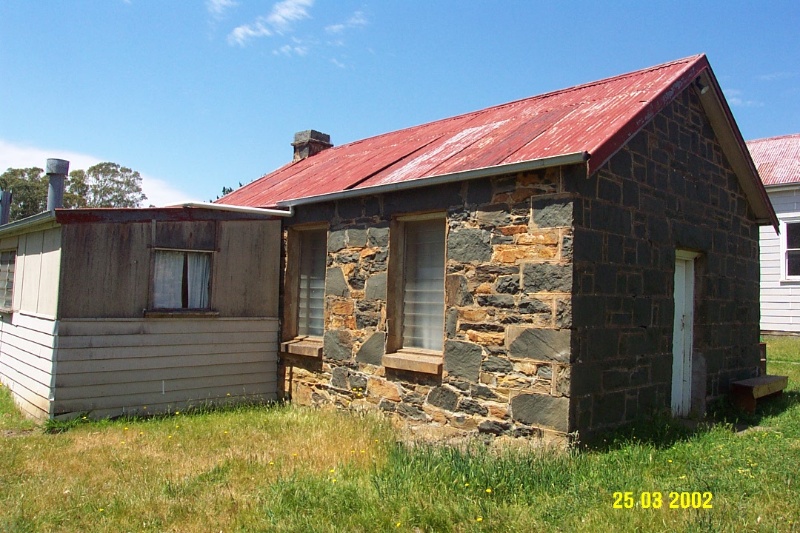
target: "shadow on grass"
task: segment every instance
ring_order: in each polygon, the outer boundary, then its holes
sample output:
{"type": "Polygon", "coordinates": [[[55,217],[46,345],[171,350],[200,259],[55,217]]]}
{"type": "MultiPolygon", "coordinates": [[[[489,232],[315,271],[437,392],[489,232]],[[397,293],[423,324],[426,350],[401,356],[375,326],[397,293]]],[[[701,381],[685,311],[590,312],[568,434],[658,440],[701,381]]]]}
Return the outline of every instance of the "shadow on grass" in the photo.
{"type": "Polygon", "coordinates": [[[180,411],[149,414],[124,415],[102,418],[93,418],[90,413],[72,413],[68,417],[57,419],[51,419],[44,422],[42,429],[46,434],[58,434],[67,432],[83,424],[126,423],[144,420],[154,420],[170,418],[177,416],[198,416],[216,413],[228,413],[259,409],[265,412],[283,408],[291,404],[282,400],[262,400],[250,398],[250,399],[236,402],[205,402],[189,406],[180,411]]]}
{"type": "Polygon", "coordinates": [[[765,419],[772,419],[800,406],[800,391],[791,390],[774,397],[762,399],[758,401],[755,413],[748,413],[739,409],[725,397],[711,404],[705,419],[676,419],[666,412],[657,414],[649,419],[637,420],[615,430],[595,435],[580,444],[579,449],[591,451],[609,451],[637,444],[647,444],[659,449],[667,448],[678,442],[689,440],[701,434],[706,433],[716,426],[727,426],[733,431],[741,431],[751,427],[760,426],[765,419]]]}

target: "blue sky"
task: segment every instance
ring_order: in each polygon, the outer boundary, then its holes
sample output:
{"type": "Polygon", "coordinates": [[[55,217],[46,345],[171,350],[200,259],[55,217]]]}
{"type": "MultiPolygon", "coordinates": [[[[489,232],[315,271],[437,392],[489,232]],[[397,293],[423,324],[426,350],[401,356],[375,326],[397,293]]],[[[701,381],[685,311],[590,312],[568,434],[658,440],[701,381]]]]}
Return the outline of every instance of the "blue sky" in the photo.
{"type": "Polygon", "coordinates": [[[800,1],[617,2],[515,1],[284,0],[280,1],[233,0],[185,1],[125,0],[57,1],[1,0],[0,5],[0,168],[44,165],[47,157],[69,159],[74,170],[107,159],[140,171],[151,203],[162,205],[188,199],[205,201],[216,197],[223,187],[246,183],[290,161],[293,133],[313,128],[330,134],[334,145],[630,71],[698,53],[706,53],[746,140],[800,132],[800,1]]]}

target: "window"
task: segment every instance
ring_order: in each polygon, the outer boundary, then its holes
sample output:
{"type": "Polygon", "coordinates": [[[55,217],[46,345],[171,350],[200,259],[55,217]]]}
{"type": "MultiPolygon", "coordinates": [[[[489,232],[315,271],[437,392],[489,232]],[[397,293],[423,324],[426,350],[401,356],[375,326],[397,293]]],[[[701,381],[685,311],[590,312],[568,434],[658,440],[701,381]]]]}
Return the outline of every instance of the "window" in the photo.
{"type": "Polygon", "coordinates": [[[327,253],[326,230],[309,230],[299,232],[300,247],[299,270],[298,274],[299,282],[298,292],[297,331],[298,336],[322,336],[324,329],[324,301],[325,277],[327,253]]]}
{"type": "Polygon", "coordinates": [[[444,283],[445,261],[445,222],[442,214],[421,219],[402,220],[398,229],[402,236],[400,241],[402,257],[394,255],[395,263],[402,263],[402,277],[392,296],[398,299],[395,309],[398,315],[393,322],[399,325],[395,334],[401,337],[394,342],[398,348],[442,351],[444,331],[444,283]]]}
{"type": "Polygon", "coordinates": [[[209,252],[197,252],[170,250],[155,250],[155,259],[153,293],[153,308],[158,309],[209,309],[210,275],[211,260],[209,252]]]}
{"type": "Polygon", "coordinates": [[[16,252],[12,250],[10,251],[4,251],[0,252],[0,308],[7,310],[11,310],[13,303],[13,287],[15,268],[16,252]]]}
{"type": "Polygon", "coordinates": [[[796,222],[786,222],[784,230],[785,240],[785,262],[784,266],[786,278],[800,278],[800,221],[796,222]]]}

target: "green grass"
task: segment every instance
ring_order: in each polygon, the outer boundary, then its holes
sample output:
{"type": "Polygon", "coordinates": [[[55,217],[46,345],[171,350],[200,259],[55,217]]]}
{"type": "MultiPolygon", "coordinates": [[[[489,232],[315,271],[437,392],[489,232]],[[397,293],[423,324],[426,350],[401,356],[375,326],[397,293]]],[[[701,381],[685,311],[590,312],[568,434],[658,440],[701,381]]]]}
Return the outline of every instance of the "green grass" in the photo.
{"type": "MultiPolygon", "coordinates": [[[[800,339],[774,346],[769,338],[770,372],[790,374],[790,388],[781,398],[760,404],[755,415],[742,415],[724,407],[718,410],[718,423],[691,430],[669,418],[627,427],[582,450],[561,451],[485,446],[477,442],[460,447],[398,444],[394,430],[378,418],[287,406],[247,407],[147,419],[93,422],[83,421],[54,434],[39,430],[0,439],[0,531],[310,531],[314,532],[385,531],[800,531],[800,375],[800,339]],[[664,494],[662,509],[613,509],[614,492],[631,492],[636,501],[644,491],[664,494]],[[712,509],[668,509],[670,492],[712,492],[712,509]],[[743,433],[733,430],[740,423],[758,426],[743,433]]],[[[30,427],[14,414],[6,392],[2,392],[0,406],[4,428],[12,430],[30,427]]]]}

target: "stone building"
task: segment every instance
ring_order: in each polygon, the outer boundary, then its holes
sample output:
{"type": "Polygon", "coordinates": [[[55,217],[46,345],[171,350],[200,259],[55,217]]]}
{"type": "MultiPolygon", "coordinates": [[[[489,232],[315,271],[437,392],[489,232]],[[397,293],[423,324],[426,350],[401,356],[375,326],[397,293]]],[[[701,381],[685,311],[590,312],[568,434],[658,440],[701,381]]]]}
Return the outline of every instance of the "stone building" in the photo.
{"type": "Polygon", "coordinates": [[[414,428],[444,435],[471,432],[562,439],[569,434],[587,435],[670,408],[677,417],[703,413],[707,402],[726,393],[731,381],[757,375],[759,363],[759,225],[775,225],[778,221],[706,57],[694,56],[643,70],[335,147],[328,136],[312,130],[295,137],[295,161],[221,198],[220,204],[291,209],[294,215],[283,219],[281,339],[278,373],[283,395],[296,403],[381,410],[414,428]]]}

